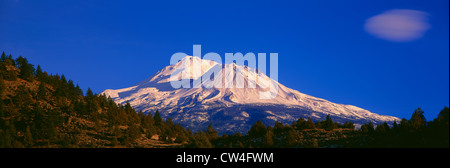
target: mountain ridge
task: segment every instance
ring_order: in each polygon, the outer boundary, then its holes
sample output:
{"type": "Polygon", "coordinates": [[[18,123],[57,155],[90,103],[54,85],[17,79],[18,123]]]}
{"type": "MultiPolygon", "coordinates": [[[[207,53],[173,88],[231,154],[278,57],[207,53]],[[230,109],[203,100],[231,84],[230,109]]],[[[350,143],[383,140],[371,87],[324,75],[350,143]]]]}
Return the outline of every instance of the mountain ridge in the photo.
{"type": "Polygon", "coordinates": [[[364,109],[351,105],[333,103],[327,100],[311,96],[289,88],[270,78],[255,68],[230,64],[223,64],[193,56],[187,56],[177,63],[165,67],[150,77],[130,87],[116,90],[108,89],[100,93],[110,97],[118,103],[130,103],[132,107],[145,113],[149,113],[159,110],[163,117],[171,117],[174,121],[194,130],[200,130],[211,122],[220,133],[241,131],[246,132],[255,121],[261,120],[270,125],[277,121],[291,122],[301,117],[306,118],[310,117],[316,121],[325,119],[326,115],[330,115],[338,122],[353,121],[357,127],[367,122],[380,123],[387,122],[391,124],[396,120],[401,121],[396,117],[376,114],[364,109]],[[233,82],[239,73],[243,75],[244,88],[223,88],[228,85],[235,86],[233,82]],[[174,89],[169,81],[184,79],[191,88],[182,88],[174,89]],[[260,94],[267,91],[272,92],[269,88],[278,88],[275,99],[261,99],[260,94]],[[217,75],[214,79],[223,79],[221,80],[210,80],[203,78],[209,78],[212,74],[217,75]],[[222,88],[216,88],[212,86],[222,86],[222,88]],[[230,81],[225,79],[234,79],[230,81]]]}

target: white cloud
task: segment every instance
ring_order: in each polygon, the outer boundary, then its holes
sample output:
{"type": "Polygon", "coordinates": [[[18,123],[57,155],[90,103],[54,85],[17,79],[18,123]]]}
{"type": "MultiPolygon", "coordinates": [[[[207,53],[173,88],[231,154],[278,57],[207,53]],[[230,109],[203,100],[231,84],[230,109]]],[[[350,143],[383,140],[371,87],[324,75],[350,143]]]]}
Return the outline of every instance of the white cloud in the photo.
{"type": "Polygon", "coordinates": [[[429,23],[427,22],[429,14],[425,12],[414,10],[398,9],[386,11],[381,14],[372,17],[366,20],[365,26],[365,30],[369,33],[379,38],[391,41],[400,42],[406,42],[411,41],[422,38],[426,32],[430,27],[429,23]]]}

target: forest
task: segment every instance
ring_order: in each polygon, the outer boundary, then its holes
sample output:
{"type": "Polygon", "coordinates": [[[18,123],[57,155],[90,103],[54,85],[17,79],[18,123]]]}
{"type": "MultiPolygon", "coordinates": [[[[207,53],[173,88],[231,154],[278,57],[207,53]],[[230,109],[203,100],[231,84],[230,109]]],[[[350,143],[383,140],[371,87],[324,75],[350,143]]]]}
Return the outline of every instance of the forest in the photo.
{"type": "Polygon", "coordinates": [[[419,107],[413,112],[410,119],[403,119],[390,126],[386,123],[378,124],[369,123],[362,125],[360,129],[355,129],[355,125],[349,121],[342,124],[334,122],[331,117],[327,115],[326,120],[313,122],[311,118],[301,118],[291,123],[276,122],[273,126],[266,125],[260,121],[256,122],[246,134],[239,133],[219,135],[212,123],[203,131],[193,132],[177,123],[173,122],[171,118],[163,119],[158,111],[151,113],[145,114],[132,108],[129,103],[117,104],[111,98],[94,93],[90,88],[85,92],[71,80],[60,74],[49,74],[40,67],[29,63],[27,59],[21,56],[13,59],[12,55],[6,55],[3,51],[0,62],[0,148],[367,148],[395,148],[399,147],[406,148],[417,147],[436,148],[449,148],[449,107],[444,107],[435,119],[427,121],[424,116],[424,112],[419,107]]]}

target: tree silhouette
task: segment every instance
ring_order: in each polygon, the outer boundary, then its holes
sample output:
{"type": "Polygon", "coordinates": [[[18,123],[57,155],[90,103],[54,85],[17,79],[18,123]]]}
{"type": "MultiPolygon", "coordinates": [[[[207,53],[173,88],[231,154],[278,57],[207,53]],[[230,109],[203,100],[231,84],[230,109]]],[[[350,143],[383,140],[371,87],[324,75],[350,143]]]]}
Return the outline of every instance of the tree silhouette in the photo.
{"type": "Polygon", "coordinates": [[[417,131],[421,129],[426,126],[426,120],[423,114],[424,114],[424,111],[420,109],[422,108],[417,108],[412,115],[411,119],[409,121],[410,129],[411,127],[412,131],[417,131]]]}
{"type": "Polygon", "coordinates": [[[33,80],[34,74],[34,70],[33,65],[29,64],[27,59],[21,56],[19,56],[16,60],[17,67],[18,67],[20,71],[19,76],[19,77],[28,81],[29,81],[33,80]]]}
{"type": "Polygon", "coordinates": [[[248,132],[249,137],[255,138],[264,136],[266,133],[266,127],[259,119],[250,129],[248,132]]]}
{"type": "Polygon", "coordinates": [[[323,128],[328,131],[330,131],[334,129],[335,127],[335,125],[332,119],[331,120],[331,116],[328,114],[325,121],[323,125],[323,128]]]}

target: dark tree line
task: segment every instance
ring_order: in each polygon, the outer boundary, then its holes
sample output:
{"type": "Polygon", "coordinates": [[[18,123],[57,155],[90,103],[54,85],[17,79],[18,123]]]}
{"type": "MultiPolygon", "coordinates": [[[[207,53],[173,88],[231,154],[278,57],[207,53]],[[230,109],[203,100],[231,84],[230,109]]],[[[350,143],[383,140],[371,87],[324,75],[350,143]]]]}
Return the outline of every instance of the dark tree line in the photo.
{"type": "Polygon", "coordinates": [[[229,135],[218,136],[211,123],[206,130],[194,134],[194,139],[192,139],[189,147],[209,147],[232,148],[285,148],[283,147],[293,148],[330,147],[323,144],[333,144],[338,147],[381,147],[385,148],[400,147],[432,147],[449,148],[449,107],[444,107],[436,118],[431,121],[427,122],[424,116],[424,112],[419,108],[413,112],[411,119],[403,119],[399,122],[395,121],[391,127],[386,122],[375,125],[370,122],[361,126],[361,129],[357,130],[352,122],[347,122],[340,124],[333,121],[329,114],[324,121],[313,122],[311,118],[306,119],[301,118],[289,125],[281,122],[276,122],[274,126],[267,126],[258,120],[250,129],[246,135],[242,135],[240,132],[229,135]],[[318,143],[318,136],[325,140],[331,135],[344,130],[342,141],[337,140],[327,143],[318,143]],[[317,137],[311,136],[311,134],[319,134],[317,137]]]}
{"type": "Polygon", "coordinates": [[[237,133],[230,135],[223,135],[217,138],[211,140],[214,147],[239,148],[268,148],[277,147],[275,148],[286,147],[290,148],[295,147],[318,147],[317,142],[313,139],[306,138],[301,132],[305,130],[317,130],[332,131],[335,129],[342,129],[355,130],[354,124],[350,122],[346,122],[342,125],[333,121],[329,114],[324,121],[319,121],[315,122],[310,118],[307,119],[301,118],[291,124],[284,124],[278,121],[272,126],[267,126],[259,120],[252,126],[246,135],[242,135],[241,133],[237,133]]]}
{"type": "Polygon", "coordinates": [[[424,111],[420,108],[416,109],[409,120],[403,118],[400,122],[395,121],[391,128],[387,123],[379,124],[375,126],[371,123],[365,124],[361,126],[361,132],[364,132],[367,136],[369,140],[363,147],[444,147],[449,148],[449,107],[444,107],[435,119],[427,122],[424,116],[424,111]]]}

